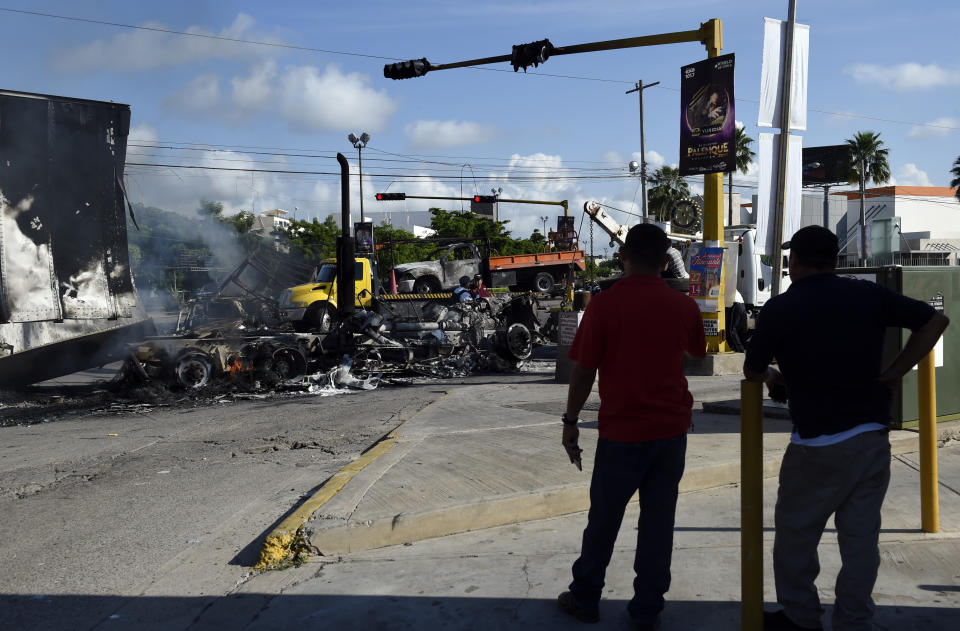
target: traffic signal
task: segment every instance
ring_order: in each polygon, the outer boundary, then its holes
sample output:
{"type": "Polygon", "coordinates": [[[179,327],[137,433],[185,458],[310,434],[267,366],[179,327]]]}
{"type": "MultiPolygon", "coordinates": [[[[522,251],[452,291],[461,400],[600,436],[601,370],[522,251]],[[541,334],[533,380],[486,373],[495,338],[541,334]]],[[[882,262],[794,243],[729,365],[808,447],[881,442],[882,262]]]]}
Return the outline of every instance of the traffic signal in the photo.
{"type": "Polygon", "coordinates": [[[537,67],[540,63],[544,63],[554,51],[554,47],[548,39],[538,41],[514,46],[513,45],[511,62],[515,72],[521,67],[526,71],[527,67],[531,65],[537,67]]]}
{"type": "Polygon", "coordinates": [[[405,200],[406,198],[405,193],[377,193],[375,198],[379,201],[390,201],[405,200]]]}
{"type": "Polygon", "coordinates": [[[495,203],[498,201],[496,196],[490,195],[475,195],[472,202],[479,203],[495,203]]]}
{"type": "Polygon", "coordinates": [[[425,75],[432,67],[425,57],[420,59],[411,60],[384,65],[384,77],[396,80],[412,78],[425,75]]]}

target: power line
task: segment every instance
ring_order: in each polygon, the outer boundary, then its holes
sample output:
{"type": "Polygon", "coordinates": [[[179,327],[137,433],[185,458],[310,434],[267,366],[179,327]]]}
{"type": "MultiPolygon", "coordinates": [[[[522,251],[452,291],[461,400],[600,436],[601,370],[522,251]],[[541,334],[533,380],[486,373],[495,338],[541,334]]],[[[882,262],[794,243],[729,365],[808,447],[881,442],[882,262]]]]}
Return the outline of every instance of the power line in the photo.
{"type": "MultiPolygon", "coordinates": [[[[16,14],[109,26],[128,29],[164,33],[174,35],[293,50],[401,62],[400,58],[347,51],[343,51],[257,40],[251,40],[207,33],[197,33],[165,28],[126,24],[117,22],[4,7],[0,7],[0,11],[16,14]]],[[[953,131],[960,131],[960,127],[883,118],[850,112],[836,112],[808,107],[809,111],[830,115],[896,124],[928,127],[953,131]]],[[[535,76],[634,85],[633,81],[594,77],[538,72],[532,71],[522,76],[535,76]]],[[[470,70],[498,72],[519,76],[516,72],[506,69],[479,67],[469,67],[470,70]]],[[[656,88],[679,92],[678,88],[661,85],[656,88]]],[[[740,97],[736,100],[754,103],[760,103],[756,100],[740,97]]]]}
{"type": "Polygon", "coordinates": [[[166,28],[135,25],[96,19],[62,15],[29,10],[0,7],[0,11],[17,14],[102,25],[128,29],[164,33],[168,34],[254,45],[321,53],[360,57],[392,61],[398,61],[398,58],[351,52],[317,48],[274,42],[244,39],[206,33],[200,33],[181,31],[166,28]]]}

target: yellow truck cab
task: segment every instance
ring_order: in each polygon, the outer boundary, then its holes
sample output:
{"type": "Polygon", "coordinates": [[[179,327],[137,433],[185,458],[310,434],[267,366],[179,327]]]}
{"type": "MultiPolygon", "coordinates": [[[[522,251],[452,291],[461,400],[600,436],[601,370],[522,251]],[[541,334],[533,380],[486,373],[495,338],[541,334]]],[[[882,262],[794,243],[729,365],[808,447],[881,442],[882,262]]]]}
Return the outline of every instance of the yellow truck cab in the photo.
{"type": "MultiPolygon", "coordinates": [[[[295,286],[285,290],[280,300],[280,315],[283,320],[291,322],[297,331],[314,331],[324,333],[331,331],[331,319],[337,312],[337,284],[336,279],[337,263],[335,259],[327,259],[322,262],[314,282],[295,286]]],[[[375,277],[369,260],[365,258],[358,258],[355,263],[356,293],[355,306],[367,308],[371,306],[373,298],[375,277]]]]}

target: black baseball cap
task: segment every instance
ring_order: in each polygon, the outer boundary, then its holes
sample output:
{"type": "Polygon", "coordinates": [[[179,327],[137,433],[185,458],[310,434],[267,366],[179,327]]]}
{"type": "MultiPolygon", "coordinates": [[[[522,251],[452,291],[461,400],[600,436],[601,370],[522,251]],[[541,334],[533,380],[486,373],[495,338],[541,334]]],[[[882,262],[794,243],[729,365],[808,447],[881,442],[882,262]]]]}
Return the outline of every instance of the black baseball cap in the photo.
{"type": "Polygon", "coordinates": [[[832,231],[820,226],[812,225],[802,228],[793,234],[791,239],[782,244],[782,249],[789,250],[806,264],[818,266],[835,264],[839,249],[838,238],[832,231]]]}

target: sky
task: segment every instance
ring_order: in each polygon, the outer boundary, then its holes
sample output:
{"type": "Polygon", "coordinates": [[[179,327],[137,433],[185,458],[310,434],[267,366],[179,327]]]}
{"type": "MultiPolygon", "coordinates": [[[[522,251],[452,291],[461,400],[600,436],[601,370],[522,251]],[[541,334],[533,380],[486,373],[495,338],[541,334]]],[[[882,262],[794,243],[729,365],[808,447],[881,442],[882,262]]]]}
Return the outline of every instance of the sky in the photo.
{"type": "MultiPolygon", "coordinates": [[[[461,202],[375,202],[374,192],[389,191],[419,195],[466,196],[501,189],[503,198],[567,200],[578,219],[585,200],[597,200],[619,210],[612,214],[623,223],[634,223],[640,207],[639,180],[626,166],[640,155],[640,124],[637,94],[624,94],[639,80],[661,83],[644,91],[647,161],[651,168],[678,163],[680,67],[707,57],[702,45],[693,43],[553,57],[540,67],[514,73],[508,63],[435,72],[398,82],[383,77],[383,64],[424,56],[435,64],[509,54],[513,45],[548,38],[557,46],[693,29],[710,17],[724,20],[724,53],[736,52],[736,117],[756,139],[763,17],[786,18],[788,0],[737,0],[474,2],[456,0],[411,2],[195,1],[35,0],[29,3],[0,0],[0,8],[275,44],[261,45],[0,11],[4,61],[0,68],[0,88],[128,103],[133,111],[127,162],[175,165],[168,167],[127,165],[127,189],[133,201],[192,215],[202,199],[223,202],[228,212],[282,208],[302,219],[340,214],[337,152],[343,152],[356,172],[358,155],[346,135],[367,132],[372,137],[363,153],[363,201],[366,211],[420,211],[435,205],[459,210],[461,202]],[[270,173],[264,171],[309,171],[313,174],[270,173]]],[[[960,67],[956,38],[960,4],[953,0],[904,3],[891,0],[798,1],[797,22],[810,25],[809,110],[803,146],[840,144],[858,130],[877,131],[889,149],[894,184],[946,186],[960,147],[960,67]]],[[[516,236],[528,236],[556,207],[502,203],[499,211],[516,236]]],[[[734,190],[748,197],[756,186],[755,164],[748,174],[734,177],[734,190]]],[[[350,191],[356,220],[360,203],[356,176],[350,191]]]]}

